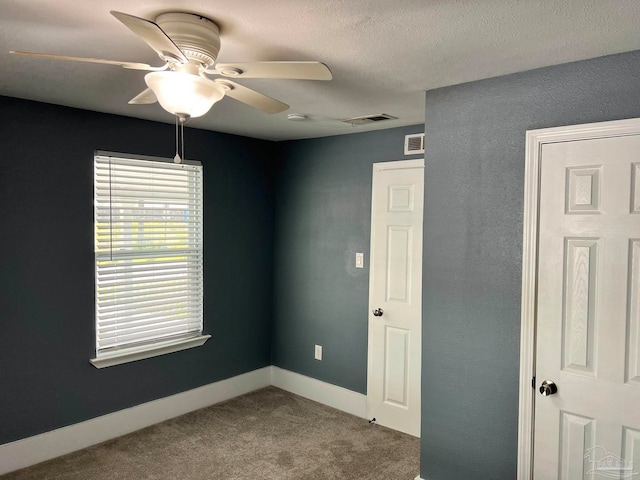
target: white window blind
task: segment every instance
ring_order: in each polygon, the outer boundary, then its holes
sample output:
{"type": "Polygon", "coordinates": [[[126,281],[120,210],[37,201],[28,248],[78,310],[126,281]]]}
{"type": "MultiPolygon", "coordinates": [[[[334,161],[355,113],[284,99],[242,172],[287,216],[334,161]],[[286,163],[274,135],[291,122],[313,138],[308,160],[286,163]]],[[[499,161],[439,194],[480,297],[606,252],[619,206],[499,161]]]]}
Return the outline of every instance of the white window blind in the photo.
{"type": "Polygon", "coordinates": [[[201,166],[96,155],[94,165],[95,250],[96,270],[95,292],[96,308],[96,358],[123,350],[154,348],[157,344],[202,335],[203,326],[203,187],[201,166]]]}

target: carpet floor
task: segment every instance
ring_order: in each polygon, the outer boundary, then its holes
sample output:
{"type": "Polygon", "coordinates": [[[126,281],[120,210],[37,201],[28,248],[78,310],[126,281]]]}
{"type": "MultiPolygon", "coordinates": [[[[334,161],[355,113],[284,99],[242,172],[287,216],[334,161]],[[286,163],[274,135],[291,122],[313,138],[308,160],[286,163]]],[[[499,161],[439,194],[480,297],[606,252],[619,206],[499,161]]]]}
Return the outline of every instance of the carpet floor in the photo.
{"type": "Polygon", "coordinates": [[[131,480],[149,479],[278,480],[326,479],[413,480],[419,472],[419,439],[370,423],[365,420],[273,387],[267,388],[175,418],[116,439],[27,468],[1,476],[0,480],[104,480],[108,479],[131,480]]]}

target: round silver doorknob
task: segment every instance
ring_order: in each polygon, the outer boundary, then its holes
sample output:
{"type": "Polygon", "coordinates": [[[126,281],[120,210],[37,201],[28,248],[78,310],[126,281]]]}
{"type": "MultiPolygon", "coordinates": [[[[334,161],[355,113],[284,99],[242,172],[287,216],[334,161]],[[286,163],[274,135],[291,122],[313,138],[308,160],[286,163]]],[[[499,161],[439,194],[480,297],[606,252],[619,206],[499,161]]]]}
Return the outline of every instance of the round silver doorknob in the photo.
{"type": "Polygon", "coordinates": [[[379,308],[376,309],[372,311],[372,312],[374,316],[378,317],[382,316],[384,312],[383,309],[379,308]]]}
{"type": "Polygon", "coordinates": [[[553,381],[548,380],[544,380],[540,386],[539,388],[539,392],[544,396],[549,396],[554,394],[557,393],[558,389],[556,385],[553,381]]]}

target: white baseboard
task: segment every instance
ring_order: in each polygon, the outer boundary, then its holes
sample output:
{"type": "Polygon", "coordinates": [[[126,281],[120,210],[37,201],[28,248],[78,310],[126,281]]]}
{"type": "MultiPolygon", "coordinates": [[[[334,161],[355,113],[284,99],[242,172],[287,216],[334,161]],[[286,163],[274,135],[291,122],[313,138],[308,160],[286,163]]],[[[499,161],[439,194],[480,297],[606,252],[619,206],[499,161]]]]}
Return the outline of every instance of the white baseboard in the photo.
{"type": "Polygon", "coordinates": [[[277,367],[272,366],[271,379],[271,384],[276,387],[343,411],[362,418],[367,418],[367,396],[345,388],[334,385],[277,367]]]}
{"type": "Polygon", "coordinates": [[[425,480],[423,479],[419,475],[417,476],[416,476],[414,480],[425,480]]]}
{"type": "Polygon", "coordinates": [[[23,468],[78,450],[112,439],[195,410],[209,406],[270,385],[271,381],[272,367],[265,367],[260,369],[184,392],[159,399],[79,423],[6,444],[0,445],[0,475],[23,468]]]}
{"type": "Polygon", "coordinates": [[[273,366],[269,366],[234,377],[85,421],[6,444],[0,445],[0,475],[20,469],[118,437],[164,421],[271,385],[362,418],[366,418],[367,410],[366,395],[299,374],[273,366]]]}

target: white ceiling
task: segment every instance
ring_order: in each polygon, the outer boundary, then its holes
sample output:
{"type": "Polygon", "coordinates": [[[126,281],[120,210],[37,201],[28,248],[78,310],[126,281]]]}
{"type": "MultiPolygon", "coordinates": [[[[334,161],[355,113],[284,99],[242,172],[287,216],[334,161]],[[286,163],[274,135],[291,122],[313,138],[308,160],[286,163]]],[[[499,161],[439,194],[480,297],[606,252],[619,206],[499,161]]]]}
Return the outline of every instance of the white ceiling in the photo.
{"type": "Polygon", "coordinates": [[[10,56],[8,50],[22,50],[140,62],[162,65],[155,53],[108,12],[112,9],[153,20],[158,14],[170,11],[196,12],[215,21],[221,28],[222,46],[218,62],[294,60],[317,60],[328,64],[335,78],[331,82],[259,79],[237,81],[291,105],[289,111],[271,116],[226,97],[205,116],[190,121],[192,127],[275,140],[316,137],[424,123],[424,90],[555,64],[640,49],[640,0],[211,0],[110,0],[0,0],[0,94],[168,123],[175,120],[158,105],[127,105],[127,101],[145,88],[143,73],[112,66],[10,56]],[[336,120],[343,118],[378,113],[395,115],[398,119],[371,126],[351,127],[336,120]],[[310,118],[305,122],[288,122],[286,113],[302,113],[310,118]]]}

